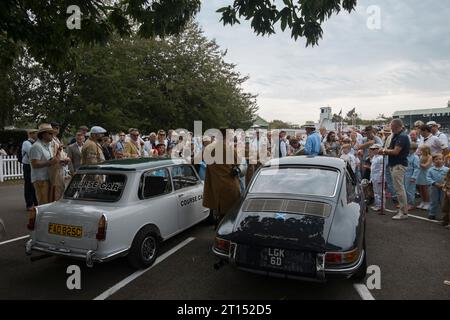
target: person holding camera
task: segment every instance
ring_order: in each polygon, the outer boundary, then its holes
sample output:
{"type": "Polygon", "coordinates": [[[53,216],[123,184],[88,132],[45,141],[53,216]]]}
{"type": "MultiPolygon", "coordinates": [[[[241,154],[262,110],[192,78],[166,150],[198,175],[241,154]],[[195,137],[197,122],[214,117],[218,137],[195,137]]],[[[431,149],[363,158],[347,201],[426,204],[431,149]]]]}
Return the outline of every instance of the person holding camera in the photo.
{"type": "Polygon", "coordinates": [[[223,139],[221,140],[216,138],[214,151],[221,147],[223,151],[223,156],[220,160],[216,158],[216,162],[207,165],[206,169],[203,202],[203,206],[213,211],[217,226],[225,215],[240,199],[240,185],[239,180],[240,174],[239,163],[237,163],[237,154],[233,149],[233,163],[226,163],[226,153],[229,148],[227,146],[225,140],[226,134],[226,130],[221,130],[223,139]]]}
{"type": "Polygon", "coordinates": [[[52,154],[58,157],[59,162],[53,165],[49,168],[50,182],[50,202],[58,201],[62,196],[64,192],[65,188],[65,178],[64,167],[70,163],[70,159],[64,150],[64,147],[58,136],[60,132],[60,124],[56,122],[52,122],[51,125],[54,131],[53,139],[50,144],[52,150],[52,154]]]}

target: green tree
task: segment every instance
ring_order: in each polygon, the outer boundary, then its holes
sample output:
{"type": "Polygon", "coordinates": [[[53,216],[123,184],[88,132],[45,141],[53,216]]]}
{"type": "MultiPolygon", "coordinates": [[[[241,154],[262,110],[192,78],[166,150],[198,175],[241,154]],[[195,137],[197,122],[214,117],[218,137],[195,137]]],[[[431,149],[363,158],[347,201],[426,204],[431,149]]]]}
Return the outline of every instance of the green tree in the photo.
{"type": "MultiPolygon", "coordinates": [[[[34,58],[49,65],[58,66],[66,59],[70,48],[83,44],[89,44],[104,43],[115,34],[123,36],[130,36],[136,34],[143,37],[162,37],[180,33],[200,8],[200,0],[58,0],[46,1],[24,0],[1,0],[0,5],[0,34],[13,44],[19,44],[27,47],[34,58]],[[81,29],[69,29],[66,23],[72,12],[67,14],[68,7],[74,5],[79,6],[81,13],[81,29]]],[[[15,51],[10,49],[6,54],[0,56],[2,65],[12,61],[11,56],[15,51]]]]}
{"type": "Polygon", "coordinates": [[[224,54],[215,42],[207,39],[197,25],[191,24],[182,34],[165,39],[121,38],[117,36],[111,39],[106,45],[82,46],[72,51],[74,62],[69,72],[48,68],[37,62],[24,51],[13,67],[14,86],[13,91],[17,97],[14,106],[17,122],[23,123],[53,120],[60,120],[64,127],[70,126],[74,127],[84,124],[90,126],[99,124],[113,131],[135,127],[147,132],[161,128],[184,128],[192,130],[194,120],[202,120],[204,128],[210,127],[233,126],[246,129],[253,123],[257,106],[255,96],[243,91],[242,84],[248,79],[242,76],[235,70],[235,66],[224,61],[224,54]]]}
{"type": "Polygon", "coordinates": [[[333,114],[332,118],[332,122],[337,123],[339,123],[343,121],[344,120],[342,116],[338,114],[333,114]]]}
{"type": "Polygon", "coordinates": [[[299,127],[291,123],[282,121],[283,120],[274,120],[269,123],[269,129],[295,129],[299,127]]]}
{"type": "MultiPolygon", "coordinates": [[[[70,48],[86,44],[105,43],[115,34],[125,37],[135,35],[146,38],[164,37],[179,34],[200,9],[201,0],[55,0],[49,1],[27,0],[1,0],[0,5],[0,37],[5,37],[4,41],[0,40],[0,65],[11,64],[17,52],[16,45],[27,47],[34,58],[44,64],[59,67],[70,57],[70,48]],[[82,12],[80,29],[69,29],[66,22],[72,15],[66,11],[70,5],[77,5],[82,12]]],[[[219,9],[222,14],[221,22],[231,25],[239,22],[239,17],[251,21],[251,27],[257,34],[268,35],[275,33],[275,27],[279,22],[281,30],[289,28],[294,39],[301,37],[306,38],[306,45],[317,45],[323,33],[322,23],[333,15],[343,10],[350,12],[356,7],[357,0],[283,0],[282,6],[270,0],[234,0],[233,4],[219,9]]]]}
{"type": "Polygon", "coordinates": [[[221,21],[225,24],[232,25],[236,23],[240,23],[239,18],[243,18],[251,21],[251,27],[257,34],[268,35],[275,33],[275,27],[279,22],[282,32],[288,27],[291,31],[291,37],[296,40],[300,37],[306,38],[306,46],[313,45],[317,45],[323,34],[322,23],[334,14],[338,14],[342,9],[351,12],[356,8],[357,0],[283,0],[283,4],[275,4],[275,2],[270,0],[235,0],[233,4],[218,10],[222,15],[221,21]]]}

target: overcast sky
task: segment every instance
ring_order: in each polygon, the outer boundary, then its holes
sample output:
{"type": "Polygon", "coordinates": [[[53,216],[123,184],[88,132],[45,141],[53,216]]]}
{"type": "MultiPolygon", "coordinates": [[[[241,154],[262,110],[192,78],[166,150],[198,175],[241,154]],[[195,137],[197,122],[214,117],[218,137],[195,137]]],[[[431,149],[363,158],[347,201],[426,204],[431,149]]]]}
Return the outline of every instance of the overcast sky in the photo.
{"type": "Polygon", "coordinates": [[[320,107],[330,105],[337,114],[341,108],[345,112],[355,107],[364,118],[375,118],[381,113],[389,115],[398,110],[444,107],[450,99],[450,0],[359,0],[357,10],[351,14],[343,12],[327,21],[324,27],[324,36],[317,47],[305,47],[305,39],[294,41],[287,32],[266,37],[256,36],[245,21],[238,25],[225,27],[219,22],[220,14],[214,11],[222,6],[232,4],[233,0],[204,0],[197,19],[208,38],[215,39],[222,48],[229,50],[225,60],[237,64],[237,70],[244,75],[249,75],[250,79],[245,85],[245,90],[258,95],[259,115],[268,120],[278,119],[300,124],[306,121],[318,120],[320,107]],[[381,9],[381,30],[372,30],[367,27],[367,21],[372,15],[367,13],[367,9],[374,4],[381,9]]]}

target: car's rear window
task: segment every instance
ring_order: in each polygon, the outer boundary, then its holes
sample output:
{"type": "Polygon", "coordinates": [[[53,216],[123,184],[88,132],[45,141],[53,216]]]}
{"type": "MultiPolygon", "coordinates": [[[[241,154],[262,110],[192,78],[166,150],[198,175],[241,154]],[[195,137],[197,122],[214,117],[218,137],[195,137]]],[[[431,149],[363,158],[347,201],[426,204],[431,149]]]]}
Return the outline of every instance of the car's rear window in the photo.
{"type": "Polygon", "coordinates": [[[330,169],[314,168],[269,168],[261,171],[250,189],[250,193],[277,193],[309,195],[313,195],[331,197],[335,196],[339,175],[338,171],[330,169]]]}
{"type": "Polygon", "coordinates": [[[64,194],[64,198],[68,199],[87,200],[93,201],[114,202],[120,199],[126,183],[126,176],[119,174],[98,174],[91,173],[87,174],[76,174],[72,179],[64,194]]]}

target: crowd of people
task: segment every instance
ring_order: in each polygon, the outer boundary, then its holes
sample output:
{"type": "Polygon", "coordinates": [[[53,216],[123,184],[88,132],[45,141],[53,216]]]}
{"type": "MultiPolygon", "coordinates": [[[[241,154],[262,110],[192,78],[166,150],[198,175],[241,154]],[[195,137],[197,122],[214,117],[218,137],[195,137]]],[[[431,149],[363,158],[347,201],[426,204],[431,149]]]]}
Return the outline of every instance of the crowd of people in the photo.
{"type": "MultiPolygon", "coordinates": [[[[407,132],[400,120],[394,120],[390,125],[380,129],[370,126],[362,130],[350,129],[346,131],[328,132],[324,127],[317,130],[314,125],[305,125],[306,137],[299,133],[294,136],[288,136],[286,132],[256,131],[256,136],[245,139],[245,156],[235,160],[235,164],[208,164],[200,157],[200,162],[193,163],[197,153],[203,153],[209,144],[215,143],[215,136],[194,137],[191,132],[178,133],[174,130],[161,130],[144,135],[136,128],[131,128],[126,132],[120,132],[113,138],[106,129],[96,126],[89,128],[85,126],[80,127],[71,141],[65,147],[58,137],[60,126],[57,122],[42,124],[35,130],[28,130],[29,139],[22,144],[22,161],[24,168],[26,206],[28,210],[37,205],[58,200],[63,194],[66,181],[83,165],[100,163],[106,160],[150,157],[159,158],[170,158],[174,153],[182,157],[188,140],[190,152],[189,159],[195,166],[201,179],[205,181],[204,205],[224,215],[225,209],[237,199],[230,199],[230,194],[239,196],[254,173],[263,162],[261,157],[252,162],[249,150],[253,147],[258,150],[263,141],[267,146],[267,157],[284,157],[300,155],[324,156],[340,158],[348,163],[359,181],[366,179],[372,184],[368,193],[373,203],[372,210],[384,214],[386,204],[385,197],[390,198],[399,211],[393,218],[397,220],[407,219],[409,211],[416,209],[426,210],[430,219],[437,219],[441,211],[444,212],[443,224],[448,227],[449,223],[450,197],[450,185],[448,137],[439,131],[439,125],[434,122],[425,123],[417,122],[414,129],[407,132]],[[214,181],[219,176],[226,176],[228,187],[235,192],[213,191],[222,184],[214,181]],[[416,206],[416,201],[419,196],[422,201],[416,206]],[[272,138],[273,134],[277,134],[276,140],[272,138]],[[68,175],[63,168],[68,168],[68,175]]],[[[238,144],[237,136],[233,143],[238,144]]],[[[223,185],[227,186],[226,180],[223,185]]]]}
{"type": "MultiPolygon", "coordinates": [[[[329,132],[323,127],[316,133],[315,126],[307,127],[308,135],[303,153],[314,155],[323,155],[342,158],[350,165],[359,179],[370,181],[369,197],[373,203],[372,210],[383,214],[387,211],[399,211],[392,219],[401,220],[408,218],[408,211],[418,209],[428,211],[428,218],[432,220],[443,219],[442,224],[449,229],[450,189],[450,168],[449,141],[447,135],[439,131],[440,125],[433,121],[426,123],[417,120],[414,128],[408,132],[400,119],[395,119],[390,125],[380,129],[369,126],[362,131],[352,130],[345,132],[329,132]],[[395,210],[386,209],[385,197],[392,199],[395,210]],[[418,198],[420,198],[420,203],[416,204],[418,198]]],[[[299,142],[297,138],[288,140],[294,155],[299,142]]]]}

